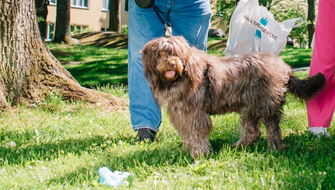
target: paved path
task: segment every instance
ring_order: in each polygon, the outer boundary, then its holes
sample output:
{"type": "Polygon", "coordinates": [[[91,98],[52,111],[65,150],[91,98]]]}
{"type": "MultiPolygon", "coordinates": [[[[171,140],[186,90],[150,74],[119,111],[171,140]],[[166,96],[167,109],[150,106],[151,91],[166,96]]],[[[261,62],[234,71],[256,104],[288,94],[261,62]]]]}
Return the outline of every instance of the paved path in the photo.
{"type": "Polygon", "coordinates": [[[302,71],[309,70],[309,67],[303,67],[299,68],[291,69],[294,71],[302,71]]]}

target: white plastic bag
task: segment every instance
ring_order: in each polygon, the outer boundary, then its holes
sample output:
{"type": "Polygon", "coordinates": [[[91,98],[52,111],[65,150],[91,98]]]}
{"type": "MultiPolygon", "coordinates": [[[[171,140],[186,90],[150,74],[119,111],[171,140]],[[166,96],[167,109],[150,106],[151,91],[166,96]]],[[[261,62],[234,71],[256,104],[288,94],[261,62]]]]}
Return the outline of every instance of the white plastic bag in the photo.
{"type": "Polygon", "coordinates": [[[115,171],[113,172],[106,167],[105,167],[98,169],[98,172],[100,176],[100,183],[105,184],[108,186],[112,186],[116,187],[120,185],[123,181],[125,179],[131,174],[127,172],[125,172],[123,173],[119,171],[115,171]]]}
{"type": "Polygon", "coordinates": [[[276,22],[272,14],[264,7],[259,5],[258,0],[240,0],[233,14],[230,22],[229,37],[227,42],[227,46],[223,53],[227,55],[246,53],[255,51],[272,53],[278,56],[283,48],[286,46],[288,34],[291,32],[292,28],[300,26],[303,22],[303,18],[297,18],[284,21],[280,23],[276,22]],[[302,20],[299,24],[295,25],[298,20],[302,20]]]}

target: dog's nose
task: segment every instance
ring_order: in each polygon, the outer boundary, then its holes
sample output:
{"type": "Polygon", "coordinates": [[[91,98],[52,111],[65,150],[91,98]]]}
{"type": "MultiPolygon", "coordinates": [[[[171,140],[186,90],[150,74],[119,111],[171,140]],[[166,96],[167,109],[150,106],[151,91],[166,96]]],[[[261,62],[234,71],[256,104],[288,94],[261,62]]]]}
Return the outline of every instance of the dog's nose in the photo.
{"type": "Polygon", "coordinates": [[[175,67],[175,61],[169,61],[169,65],[173,67],[175,67]]]}

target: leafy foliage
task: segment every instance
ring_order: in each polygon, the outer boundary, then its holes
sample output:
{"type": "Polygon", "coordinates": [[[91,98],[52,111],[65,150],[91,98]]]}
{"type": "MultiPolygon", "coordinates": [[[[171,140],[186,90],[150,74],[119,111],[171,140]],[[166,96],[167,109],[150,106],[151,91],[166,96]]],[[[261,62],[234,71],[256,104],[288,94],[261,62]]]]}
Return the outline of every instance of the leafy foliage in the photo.
{"type": "MultiPolygon", "coordinates": [[[[307,9],[302,4],[292,1],[285,1],[285,3],[280,3],[272,9],[269,11],[272,12],[277,22],[281,22],[287,20],[300,17],[303,18],[304,22],[301,26],[292,29],[291,34],[290,32],[289,37],[298,41],[300,46],[300,47],[304,47],[308,42],[308,35],[307,26],[308,22],[306,22],[307,9]]],[[[298,23],[295,24],[299,24],[300,20],[298,23]]]]}
{"type": "MultiPolygon", "coordinates": [[[[212,15],[211,19],[213,24],[217,24],[219,22],[227,22],[229,25],[229,22],[236,7],[236,1],[230,0],[219,0],[211,2],[216,4],[215,5],[214,8],[216,9],[215,14],[212,15]]],[[[228,34],[228,30],[224,32],[228,34]]]]}
{"type": "Polygon", "coordinates": [[[122,25],[121,28],[121,33],[128,34],[128,25],[122,25]]]}

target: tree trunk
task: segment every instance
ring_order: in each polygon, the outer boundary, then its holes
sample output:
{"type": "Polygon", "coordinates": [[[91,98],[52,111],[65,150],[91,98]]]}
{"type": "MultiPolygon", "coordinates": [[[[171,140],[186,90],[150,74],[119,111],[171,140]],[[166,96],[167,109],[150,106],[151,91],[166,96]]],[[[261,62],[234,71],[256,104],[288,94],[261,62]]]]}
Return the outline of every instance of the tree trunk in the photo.
{"type": "Polygon", "coordinates": [[[107,106],[121,105],[125,105],[124,101],[111,95],[106,94],[93,90],[81,87],[77,81],[73,78],[69,72],[65,70],[57,60],[50,52],[41,39],[36,18],[35,6],[33,0],[0,0],[0,67],[0,110],[4,110],[9,107],[9,101],[14,105],[22,102],[33,103],[44,100],[45,95],[53,91],[59,93],[65,98],[69,100],[78,100],[89,101],[93,103],[100,103],[107,106]]]}
{"type": "Polygon", "coordinates": [[[109,31],[121,32],[121,21],[120,10],[121,5],[120,0],[110,0],[110,6],[109,4],[110,14],[109,31]]]}
{"type": "Polygon", "coordinates": [[[41,37],[43,39],[47,38],[46,37],[46,33],[47,21],[46,23],[48,12],[46,0],[35,0],[35,4],[37,17],[41,20],[38,23],[39,28],[41,37]]]}
{"type": "Polygon", "coordinates": [[[56,20],[56,26],[55,31],[54,42],[58,42],[57,43],[63,42],[67,44],[71,44],[72,42],[70,27],[70,14],[71,4],[71,0],[57,0],[56,20]]]}
{"type": "Polygon", "coordinates": [[[311,48],[311,45],[313,37],[315,31],[315,27],[314,23],[315,19],[315,1],[313,0],[308,0],[308,13],[307,20],[310,21],[308,25],[307,24],[308,32],[308,37],[309,41],[308,43],[308,47],[311,48]]]}

